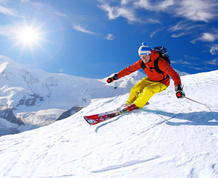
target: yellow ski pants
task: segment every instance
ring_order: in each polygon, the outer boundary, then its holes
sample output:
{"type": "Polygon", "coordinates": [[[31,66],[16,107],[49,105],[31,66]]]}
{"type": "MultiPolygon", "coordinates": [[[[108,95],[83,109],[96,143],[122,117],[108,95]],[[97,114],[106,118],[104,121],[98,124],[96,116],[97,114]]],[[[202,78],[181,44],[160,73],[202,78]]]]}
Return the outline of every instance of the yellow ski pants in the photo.
{"type": "Polygon", "coordinates": [[[167,88],[168,87],[160,82],[157,82],[151,81],[147,78],[149,77],[145,77],[136,84],[133,87],[130,92],[130,94],[127,101],[126,102],[127,104],[131,104],[133,103],[139,108],[143,108],[144,106],[153,95],[157,93],[161,92],[167,88]]]}

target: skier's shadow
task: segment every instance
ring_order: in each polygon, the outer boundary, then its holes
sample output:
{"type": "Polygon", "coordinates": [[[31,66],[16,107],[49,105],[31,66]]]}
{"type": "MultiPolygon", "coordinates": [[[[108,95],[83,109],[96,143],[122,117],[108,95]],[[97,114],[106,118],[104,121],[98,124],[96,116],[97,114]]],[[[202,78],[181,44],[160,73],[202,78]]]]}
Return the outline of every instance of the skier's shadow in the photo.
{"type": "Polygon", "coordinates": [[[95,132],[97,133],[100,128],[105,126],[106,125],[116,121],[120,119],[121,116],[119,116],[115,119],[112,119],[108,122],[103,123],[100,125],[96,127],[95,132]]]}
{"type": "MultiPolygon", "coordinates": [[[[177,114],[164,111],[157,110],[153,110],[146,108],[144,108],[139,111],[136,112],[142,112],[153,113],[157,115],[163,119],[164,120],[166,120],[160,123],[165,123],[172,126],[187,125],[198,125],[213,126],[217,126],[218,124],[218,112],[209,112],[203,111],[199,112],[183,113],[177,113],[177,114]],[[173,119],[177,119],[177,121],[172,121],[173,119]],[[178,120],[183,120],[182,122],[178,122],[178,120]],[[165,116],[167,117],[164,117],[165,116]]],[[[97,133],[100,128],[105,126],[106,125],[116,121],[120,119],[121,116],[119,116],[115,119],[113,119],[108,122],[104,123],[103,123],[97,127],[96,126],[95,132],[97,133]]]]}
{"type": "Polygon", "coordinates": [[[165,123],[172,126],[187,125],[202,125],[217,126],[218,124],[218,112],[209,112],[203,111],[199,112],[183,113],[176,113],[178,114],[163,111],[157,110],[151,110],[147,108],[143,108],[142,110],[149,113],[153,113],[156,114],[162,118],[165,119],[165,123]],[[183,120],[182,122],[174,121],[170,121],[174,119],[183,120]],[[162,116],[166,116],[168,118],[166,118],[162,116]]]}

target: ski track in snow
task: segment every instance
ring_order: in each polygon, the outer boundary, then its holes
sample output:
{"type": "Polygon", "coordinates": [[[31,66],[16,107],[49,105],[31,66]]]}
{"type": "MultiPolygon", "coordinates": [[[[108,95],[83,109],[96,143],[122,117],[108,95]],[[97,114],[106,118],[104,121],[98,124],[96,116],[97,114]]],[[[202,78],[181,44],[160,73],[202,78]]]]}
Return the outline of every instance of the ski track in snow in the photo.
{"type": "Polygon", "coordinates": [[[182,78],[186,86],[186,94],[192,98],[208,104],[212,111],[210,111],[204,106],[189,101],[184,99],[180,100],[175,97],[172,84],[166,91],[154,96],[151,100],[150,105],[140,110],[113,118],[107,121],[94,126],[91,126],[86,123],[82,116],[89,114],[100,113],[114,109],[124,103],[129,94],[116,97],[100,99],[96,100],[88,106],[67,119],[58,121],[50,125],[33,130],[24,132],[19,134],[0,136],[0,177],[32,177],[36,178],[59,177],[72,177],[109,178],[113,177],[136,178],[146,177],[153,178],[160,177],[175,178],[213,178],[218,177],[218,107],[217,103],[218,99],[217,93],[218,87],[218,72],[214,72],[213,75],[200,74],[182,78]],[[204,86],[206,80],[208,86],[204,86]],[[207,96],[202,94],[207,93],[207,96]]]}

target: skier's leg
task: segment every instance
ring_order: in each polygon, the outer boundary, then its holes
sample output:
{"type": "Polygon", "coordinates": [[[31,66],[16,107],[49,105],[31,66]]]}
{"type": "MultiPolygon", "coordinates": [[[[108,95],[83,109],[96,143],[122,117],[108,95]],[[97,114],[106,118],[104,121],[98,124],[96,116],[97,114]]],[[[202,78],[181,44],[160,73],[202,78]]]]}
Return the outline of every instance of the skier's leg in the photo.
{"type": "Polygon", "coordinates": [[[146,76],[145,78],[144,78],[134,85],[130,92],[130,94],[126,102],[126,104],[132,104],[137,98],[141,92],[142,92],[145,87],[151,83],[146,76]]]}
{"type": "Polygon", "coordinates": [[[157,93],[161,92],[167,88],[167,86],[159,82],[152,82],[152,83],[148,85],[144,88],[142,92],[134,102],[135,106],[139,108],[143,108],[144,106],[153,95],[157,93]]]}

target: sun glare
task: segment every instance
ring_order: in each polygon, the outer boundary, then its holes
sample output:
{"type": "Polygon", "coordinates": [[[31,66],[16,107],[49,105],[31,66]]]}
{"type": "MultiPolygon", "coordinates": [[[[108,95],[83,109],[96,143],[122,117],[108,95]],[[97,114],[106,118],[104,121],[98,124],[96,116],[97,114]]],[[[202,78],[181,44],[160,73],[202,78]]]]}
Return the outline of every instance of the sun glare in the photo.
{"type": "Polygon", "coordinates": [[[37,42],[39,39],[39,32],[36,32],[38,31],[30,27],[27,27],[19,29],[17,36],[20,42],[24,43],[25,44],[30,44],[37,43],[37,42]]]}
{"type": "Polygon", "coordinates": [[[52,59],[52,56],[56,55],[59,51],[62,46],[63,42],[62,35],[62,25],[61,27],[57,26],[57,30],[56,28],[55,31],[49,29],[51,28],[49,23],[47,22],[43,22],[39,23],[38,24],[36,20],[31,21],[33,22],[28,22],[28,24],[25,20],[24,22],[19,24],[17,23],[14,24],[14,28],[11,28],[11,36],[9,37],[12,41],[13,43],[10,49],[9,50],[15,49],[19,52],[19,56],[25,56],[25,57],[29,56],[36,60],[36,57],[46,56],[48,59],[52,59]]]}

